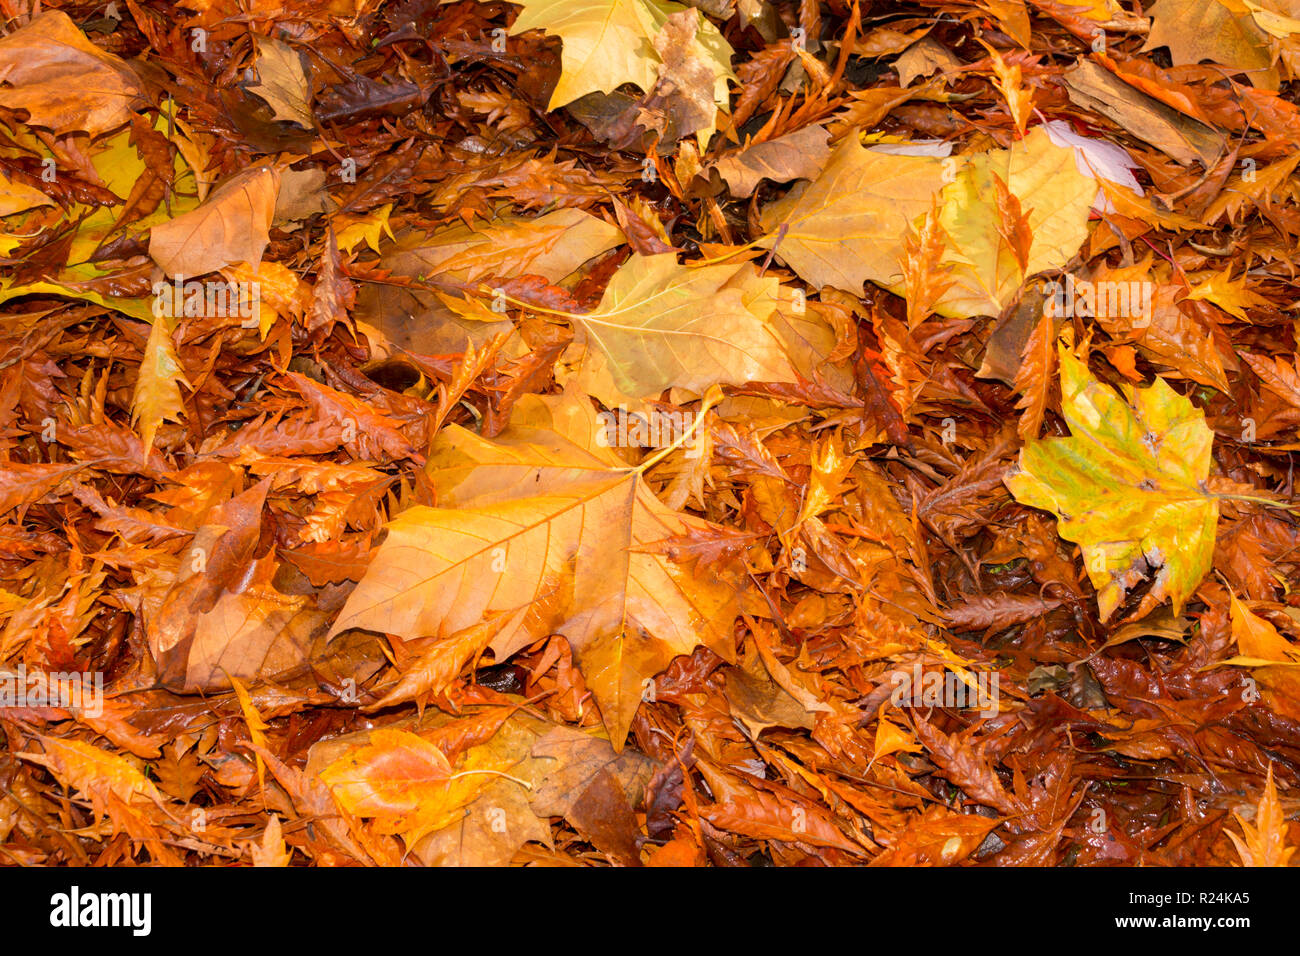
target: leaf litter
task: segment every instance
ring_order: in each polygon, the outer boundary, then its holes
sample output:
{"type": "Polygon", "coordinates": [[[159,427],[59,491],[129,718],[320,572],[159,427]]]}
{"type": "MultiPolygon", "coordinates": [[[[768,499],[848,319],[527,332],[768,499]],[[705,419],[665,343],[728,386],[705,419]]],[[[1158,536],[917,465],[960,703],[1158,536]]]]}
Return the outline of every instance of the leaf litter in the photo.
{"type": "Polygon", "coordinates": [[[0,59],[0,850],[10,863],[61,865],[1291,865],[1300,800],[1300,543],[1294,480],[1300,413],[1296,323],[1300,22],[1285,2],[1007,0],[897,3],[656,0],[128,4],[118,20],[76,4],[5,0],[0,59]]]}

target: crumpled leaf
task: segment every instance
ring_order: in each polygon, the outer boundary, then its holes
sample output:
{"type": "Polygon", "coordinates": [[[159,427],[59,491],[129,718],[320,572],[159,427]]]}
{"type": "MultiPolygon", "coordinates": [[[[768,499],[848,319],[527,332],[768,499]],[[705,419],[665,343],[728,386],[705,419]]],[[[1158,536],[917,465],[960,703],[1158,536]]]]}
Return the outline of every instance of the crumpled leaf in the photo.
{"type": "Polygon", "coordinates": [[[750,197],[762,179],[768,179],[774,182],[784,182],[796,179],[812,179],[821,172],[832,154],[827,144],[828,134],[823,127],[812,125],[776,138],[751,144],[719,161],[715,167],[736,198],[750,197]]]}
{"type": "Polygon", "coordinates": [[[258,264],[267,245],[279,186],[279,172],[273,166],[256,166],[239,173],[212,192],[204,203],[191,211],[153,228],[150,233],[149,254],[168,275],[199,276],[238,263],[258,264]]]}

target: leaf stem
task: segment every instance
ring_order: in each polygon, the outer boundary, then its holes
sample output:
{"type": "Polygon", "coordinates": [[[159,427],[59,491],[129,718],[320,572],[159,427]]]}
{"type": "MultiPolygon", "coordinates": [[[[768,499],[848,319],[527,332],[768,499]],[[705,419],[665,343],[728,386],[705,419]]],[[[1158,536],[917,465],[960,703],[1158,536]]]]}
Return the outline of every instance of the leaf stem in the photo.
{"type": "Polygon", "coordinates": [[[1289,506],[1275,500],[1256,496],[1225,493],[1213,493],[1216,498],[1224,500],[1233,500],[1249,502],[1261,504],[1275,509],[1288,511],[1294,513],[1300,513],[1300,508],[1289,506]]]}
{"type": "Polygon", "coordinates": [[[482,769],[478,770],[468,770],[455,773],[450,775],[447,779],[452,780],[465,776],[472,775],[496,775],[510,780],[531,791],[532,785],[528,782],[515,777],[503,772],[489,769],[482,769]]]}
{"type": "Polygon", "coordinates": [[[767,236],[761,236],[756,239],[737,247],[731,251],[719,256],[707,259],[695,260],[682,263],[683,267],[697,267],[711,265],[725,261],[749,249],[757,246],[767,236]]]}
{"type": "Polygon", "coordinates": [[[517,307],[536,313],[542,313],[569,319],[583,319],[584,314],[574,313],[546,308],[518,299],[507,294],[502,290],[490,288],[480,284],[476,290],[477,294],[493,298],[499,296],[517,307]]]}
{"type": "Polygon", "coordinates": [[[639,473],[643,473],[683,445],[693,437],[704,421],[708,411],[721,401],[723,396],[720,390],[714,385],[704,397],[700,409],[691,426],[671,444],[661,449],[630,470],[639,473]]]}

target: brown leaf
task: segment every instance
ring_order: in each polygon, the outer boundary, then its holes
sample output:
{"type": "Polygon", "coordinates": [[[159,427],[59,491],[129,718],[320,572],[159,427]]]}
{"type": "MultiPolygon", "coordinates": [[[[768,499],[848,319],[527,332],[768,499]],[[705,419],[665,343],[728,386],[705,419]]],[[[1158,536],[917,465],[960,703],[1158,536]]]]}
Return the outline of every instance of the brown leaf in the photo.
{"type": "Polygon", "coordinates": [[[6,83],[5,107],[28,111],[31,124],[48,128],[60,134],[83,130],[95,137],[130,120],[132,106],[144,105],[142,85],[124,61],[92,44],[62,10],[48,10],[0,40],[0,82],[6,83]]]}
{"type": "Polygon", "coordinates": [[[257,166],[245,170],[215,189],[199,207],[150,230],[149,253],[166,274],[192,276],[206,274],[237,263],[258,264],[267,245],[269,229],[273,220],[280,175],[276,167],[257,166]]]}

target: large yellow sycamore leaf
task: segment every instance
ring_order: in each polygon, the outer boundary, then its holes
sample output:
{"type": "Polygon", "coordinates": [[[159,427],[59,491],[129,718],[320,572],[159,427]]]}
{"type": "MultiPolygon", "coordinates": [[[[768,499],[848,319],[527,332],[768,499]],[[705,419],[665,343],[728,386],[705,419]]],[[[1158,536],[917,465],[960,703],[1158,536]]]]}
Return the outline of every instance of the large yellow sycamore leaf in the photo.
{"type": "Polygon", "coordinates": [[[736,611],[736,587],[723,572],[703,576],[648,550],[660,540],[706,531],[707,522],[671,510],[657,500],[636,468],[620,467],[553,432],[513,427],[493,442],[454,425],[442,431],[430,452],[428,472],[443,507],[412,507],[387,525],[387,536],[330,633],[358,627],[405,637],[450,636],[497,614],[503,619],[491,645],[498,661],[549,633],[567,638],[616,747],[621,747],[648,680],[672,660],[702,644],[731,660],[732,625],[736,611]]]}
{"type": "Polygon", "coordinates": [[[953,283],[932,306],[940,315],[998,314],[1011,302],[1026,277],[1067,264],[1087,237],[1089,211],[1097,190],[1096,180],[1078,171],[1073,150],[1055,146],[1040,127],[1010,148],[948,159],[897,155],[866,150],[852,136],[839,147],[817,181],[766,208],[762,223],[768,234],[763,241],[808,282],[861,294],[864,282],[871,281],[901,295],[907,294],[903,276],[908,232],[930,209],[933,194],[940,193],[940,224],[947,240],[941,262],[953,283]],[[1001,180],[1020,205],[1032,237],[1023,270],[1001,241],[994,176],[1001,180]]]}
{"type": "MultiPolygon", "coordinates": [[[[562,39],[562,73],[547,108],[553,111],[591,92],[609,93],[628,82],[649,93],[657,81],[661,61],[653,41],[671,15],[689,9],[680,4],[663,0],[518,0],[522,10],[509,32],[516,34],[537,28],[562,39]]],[[[729,65],[733,50],[714,25],[701,16],[691,54],[711,66],[714,76],[714,101],[724,110],[728,102],[727,82],[733,75],[729,65]]]]}
{"type": "Polygon", "coordinates": [[[1156,570],[1155,580],[1136,613],[1141,616],[1169,597],[1177,614],[1211,566],[1218,513],[1218,499],[1207,489],[1213,434],[1200,410],[1158,377],[1149,389],[1123,386],[1123,397],[1094,377],[1064,344],[1059,348],[1062,409],[1071,437],[1030,441],[1020,453],[1019,470],[1005,481],[1019,502],[1055,513],[1060,536],[1081,545],[1087,572],[1097,590],[1101,619],[1108,619],[1134,584],[1156,570]]]}
{"type": "Polygon", "coordinates": [[[882,282],[901,277],[900,257],[910,222],[927,213],[933,195],[943,186],[945,166],[939,158],[894,155],[865,149],[855,137],[848,137],[837,149],[818,178],[801,191],[793,191],[783,200],[767,205],[761,221],[769,233],[762,244],[769,248],[776,244],[777,253],[800,276],[817,287],[832,286],[861,295],[865,281],[882,282]]]}
{"type": "Polygon", "coordinates": [[[797,377],[777,327],[778,280],[759,276],[753,265],[680,266],[672,252],[650,256],[633,255],[612,277],[596,310],[572,317],[591,348],[603,355],[603,367],[585,364],[577,383],[609,405],[617,404],[624,395],[636,399],[654,397],[667,387],[681,387],[700,394],[716,384],[741,384],[751,381],[794,381],[797,377]]]}

